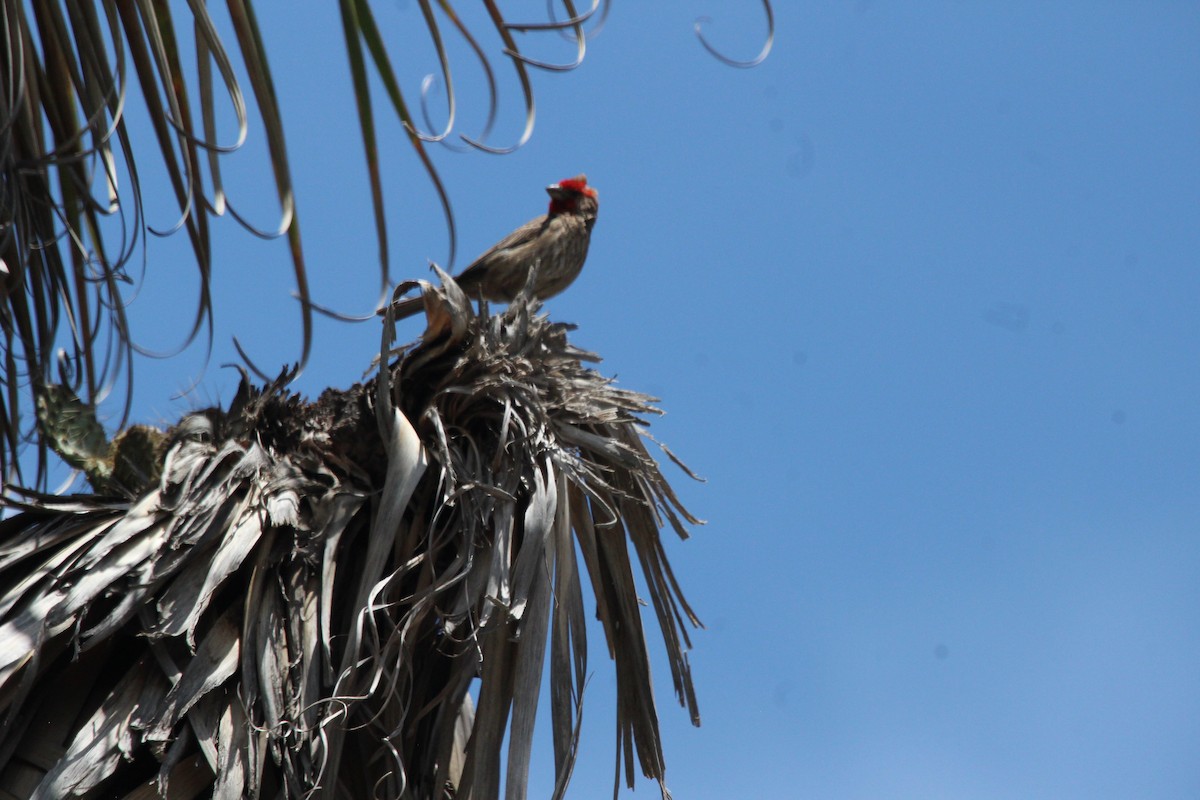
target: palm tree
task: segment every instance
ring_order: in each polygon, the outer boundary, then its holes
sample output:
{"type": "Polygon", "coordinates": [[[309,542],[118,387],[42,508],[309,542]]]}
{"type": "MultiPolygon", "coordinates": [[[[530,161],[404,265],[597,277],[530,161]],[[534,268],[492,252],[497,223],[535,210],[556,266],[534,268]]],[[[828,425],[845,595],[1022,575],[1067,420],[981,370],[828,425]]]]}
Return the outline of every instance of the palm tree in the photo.
{"type": "MultiPolygon", "coordinates": [[[[617,676],[619,752],[627,785],[638,770],[667,789],[633,560],[637,563],[666,646],[676,697],[699,720],[686,654],[688,626],[699,624],[672,575],[658,532],[668,524],[682,537],[693,522],[644,446],[654,399],[616,387],[587,364],[599,358],[568,343],[569,326],[548,321],[533,298],[522,296],[501,313],[473,309],[449,277],[440,288],[423,285],[429,327],[417,344],[395,348],[389,317],[373,380],[308,401],[287,391],[296,368],[269,380],[252,365],[231,405],[188,415],[167,431],[132,425],[108,440],[94,413],[139,350],[122,310],[129,269],[144,234],[135,148],[123,111],[135,75],[200,276],[191,337],[202,334],[212,315],[210,219],[227,211],[213,111],[215,66],[244,131],[249,121],[228,51],[203,3],[189,4],[197,54],[193,97],[168,2],[112,0],[96,3],[0,0],[6,72],[0,86],[0,325],[4,340],[0,460],[6,513],[0,531],[0,797],[293,796],[438,798],[524,796],[543,667],[548,657],[557,795],[564,793],[576,752],[588,665],[583,593],[589,584],[617,676]],[[35,445],[37,486],[43,490],[50,451],[85,472],[95,493],[61,497],[23,488],[21,450],[35,445]]],[[[438,19],[467,39],[491,83],[493,70],[476,38],[449,4],[420,3],[443,64],[450,120],[440,134],[423,133],[408,109],[367,3],[347,0],[340,5],[378,225],[381,308],[389,286],[383,198],[367,75],[373,67],[436,189],[452,229],[449,203],[426,149],[453,127],[453,95],[438,19]]],[[[247,0],[228,0],[229,18],[269,147],[301,308],[301,368],[309,352],[312,311],[281,119],[256,17],[247,0]]],[[[564,0],[567,19],[534,24],[509,23],[490,0],[483,5],[525,92],[527,140],[534,124],[528,69],[577,67],[585,48],[584,25],[608,12],[598,1],[582,14],[564,0]],[[521,55],[513,31],[570,31],[577,47],[574,63],[546,65],[521,55]]],[[[490,110],[482,133],[466,143],[490,150],[490,110]]]]}
{"type": "Polygon", "coordinates": [[[128,497],[25,495],[18,514],[0,523],[0,784],[16,797],[138,797],[155,778],[167,797],[297,796],[422,798],[499,796],[523,797],[547,646],[555,762],[560,795],[572,771],[588,666],[583,593],[589,585],[618,678],[618,743],[630,785],[635,768],[662,784],[664,767],[631,551],[636,558],[666,644],[676,695],[699,722],[688,662],[686,626],[699,623],[674,580],[658,533],[662,523],[684,536],[692,522],[644,446],[646,416],[657,412],[649,397],[618,388],[585,363],[597,357],[569,345],[566,325],[551,323],[525,294],[500,314],[477,314],[449,278],[445,289],[425,288],[430,324],[419,344],[394,350],[386,340],[374,379],[347,391],[328,390],[311,404],[286,391],[290,371],[262,388],[245,381],[230,407],[192,413],[164,434],[156,481],[120,488],[128,497]]]}

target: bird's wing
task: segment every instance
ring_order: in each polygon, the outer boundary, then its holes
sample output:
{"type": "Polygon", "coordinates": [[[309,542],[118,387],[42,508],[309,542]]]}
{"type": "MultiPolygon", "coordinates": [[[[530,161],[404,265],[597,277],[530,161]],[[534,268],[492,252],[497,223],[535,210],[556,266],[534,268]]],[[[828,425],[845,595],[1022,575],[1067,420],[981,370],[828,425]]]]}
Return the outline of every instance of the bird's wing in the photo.
{"type": "Polygon", "coordinates": [[[465,278],[469,282],[477,279],[477,273],[484,268],[498,255],[507,251],[511,251],[535,241],[547,221],[547,215],[542,215],[533,219],[516,229],[499,241],[478,257],[455,278],[461,284],[465,278]]]}

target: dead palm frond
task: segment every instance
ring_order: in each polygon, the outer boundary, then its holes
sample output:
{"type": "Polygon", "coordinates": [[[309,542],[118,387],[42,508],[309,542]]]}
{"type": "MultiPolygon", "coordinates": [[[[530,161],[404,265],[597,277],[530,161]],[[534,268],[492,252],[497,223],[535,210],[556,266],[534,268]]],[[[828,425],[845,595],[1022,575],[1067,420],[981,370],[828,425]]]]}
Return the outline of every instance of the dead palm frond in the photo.
{"type": "Polygon", "coordinates": [[[451,280],[441,289],[423,286],[429,325],[420,343],[393,350],[387,337],[372,381],[306,402],[284,390],[290,374],[258,389],[244,382],[230,407],[191,414],[166,433],[158,481],[125,498],[26,496],[0,527],[0,783],[14,797],[144,797],[149,778],[166,797],[311,797],[524,798],[540,687],[548,662],[554,763],[561,797],[575,757],[588,663],[584,594],[591,594],[618,680],[617,742],[627,784],[638,771],[663,784],[664,766],[637,583],[642,580],[665,643],[676,696],[699,723],[687,657],[687,627],[699,623],[679,591],[664,552],[659,529],[669,525],[683,538],[694,519],[680,503],[644,446],[646,417],[658,413],[649,397],[619,388],[587,365],[597,358],[570,345],[567,325],[550,323],[526,294],[500,314],[476,313],[451,280]]]}

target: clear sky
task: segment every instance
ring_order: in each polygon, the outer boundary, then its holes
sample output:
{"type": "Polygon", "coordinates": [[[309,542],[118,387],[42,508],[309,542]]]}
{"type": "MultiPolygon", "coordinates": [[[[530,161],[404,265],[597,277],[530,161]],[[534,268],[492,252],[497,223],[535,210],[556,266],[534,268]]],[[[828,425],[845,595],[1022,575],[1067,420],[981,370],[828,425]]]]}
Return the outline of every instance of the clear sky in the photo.
{"type": "MultiPolygon", "coordinates": [[[[815,3],[778,0],[776,49],[759,69],[731,70],[706,54],[690,32],[695,16],[710,14],[710,39],[735,58],[757,53],[765,23],[754,3],[618,3],[577,72],[534,75],[539,114],[533,141],[512,156],[433,150],[452,197],[459,230],[459,266],[545,207],[544,184],[585,170],[602,195],[588,268],[568,292],[547,304],[553,318],[579,323],[575,343],[598,352],[622,386],[659,395],[668,413],[652,430],[709,482],[697,485],[669,466],[686,503],[710,522],[685,543],[667,543],[676,572],[708,628],[696,634],[692,657],[704,721],[697,731],[674,704],[664,660],[656,665],[670,786],[678,799],[1200,798],[1200,5],[1179,2],[815,3]]],[[[348,312],[368,311],[376,299],[376,252],[359,142],[334,4],[259,4],[284,109],[315,298],[348,312]]],[[[138,418],[169,421],[189,407],[231,398],[233,334],[266,366],[297,358],[299,330],[283,243],[257,241],[228,221],[218,225],[216,352],[193,397],[167,401],[197,374],[202,347],[173,362],[139,364],[138,418]]],[[[446,262],[446,232],[432,191],[391,123],[384,130],[393,278],[427,277],[426,259],[446,262]]],[[[595,639],[582,756],[570,797],[609,796],[613,761],[611,666],[595,639]]],[[[378,328],[321,322],[304,392],[359,380],[378,346],[378,328]]],[[[412,97],[436,63],[421,36],[418,4],[379,4],[397,67],[412,97]]],[[[167,279],[153,277],[133,313],[182,335],[192,278],[173,296],[167,279]]],[[[232,189],[263,226],[272,220],[257,183],[268,178],[253,136],[232,189]]],[[[475,134],[481,122],[478,72],[459,61],[461,131],[475,134]]],[[[493,142],[507,144],[519,133],[519,97],[498,59],[505,107],[493,142]]],[[[570,44],[546,35],[522,38],[539,57],[569,60],[570,44]]],[[[179,238],[150,243],[152,263],[188,258],[179,238]]],[[[543,757],[531,796],[549,794],[548,756],[543,757]]],[[[658,795],[644,780],[635,797],[658,795]]]]}

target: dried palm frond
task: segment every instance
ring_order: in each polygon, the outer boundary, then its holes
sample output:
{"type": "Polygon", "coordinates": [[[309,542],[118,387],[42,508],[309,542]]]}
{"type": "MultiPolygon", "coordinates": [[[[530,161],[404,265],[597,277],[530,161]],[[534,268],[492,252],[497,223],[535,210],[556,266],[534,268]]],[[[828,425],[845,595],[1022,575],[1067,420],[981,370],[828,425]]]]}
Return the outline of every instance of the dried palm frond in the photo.
{"type": "Polygon", "coordinates": [[[551,323],[524,294],[501,314],[477,313],[449,278],[443,290],[423,285],[429,326],[420,342],[394,351],[387,336],[374,379],[309,403],[285,391],[289,373],[259,389],[245,381],[229,408],[191,414],[166,433],[160,478],[127,500],[27,494],[0,527],[0,784],[12,797],[146,797],[150,778],[162,796],[474,798],[524,798],[540,687],[548,660],[557,797],[565,791],[577,748],[588,652],[583,595],[588,585],[617,674],[617,740],[625,781],[632,786],[636,768],[665,788],[663,756],[635,574],[640,570],[664,640],[676,695],[699,722],[687,657],[687,627],[699,622],[681,595],[659,539],[666,524],[685,537],[694,519],[680,503],[644,446],[645,418],[658,412],[647,396],[619,388],[587,365],[597,358],[568,343],[569,325],[551,323]]]}

